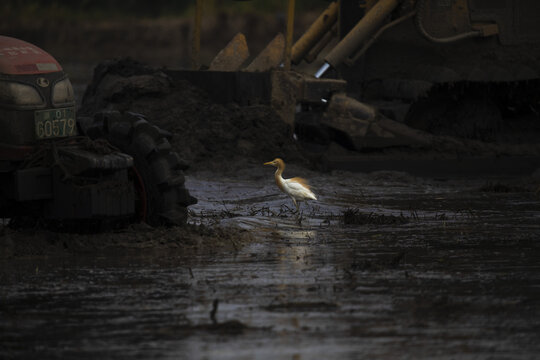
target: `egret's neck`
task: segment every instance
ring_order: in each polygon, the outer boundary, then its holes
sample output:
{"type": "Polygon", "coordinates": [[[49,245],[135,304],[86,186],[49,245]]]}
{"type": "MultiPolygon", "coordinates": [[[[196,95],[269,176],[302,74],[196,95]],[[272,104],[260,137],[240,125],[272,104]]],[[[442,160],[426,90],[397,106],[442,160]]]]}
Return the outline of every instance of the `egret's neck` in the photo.
{"type": "Polygon", "coordinates": [[[282,188],[283,186],[283,180],[282,174],[284,170],[284,166],[278,166],[278,167],[275,173],[275,180],[278,187],[282,188]]]}
{"type": "Polygon", "coordinates": [[[283,172],[285,168],[285,164],[281,163],[278,163],[277,169],[275,173],[276,180],[279,177],[281,177],[283,172]]]}

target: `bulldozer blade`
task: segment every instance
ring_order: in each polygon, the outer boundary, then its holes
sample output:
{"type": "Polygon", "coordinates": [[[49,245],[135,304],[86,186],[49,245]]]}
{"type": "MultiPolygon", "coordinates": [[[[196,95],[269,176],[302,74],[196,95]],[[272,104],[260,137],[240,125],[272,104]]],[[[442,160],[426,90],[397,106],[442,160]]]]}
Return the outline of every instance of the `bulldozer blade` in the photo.
{"type": "Polygon", "coordinates": [[[279,66],[283,60],[283,56],[285,47],[285,39],[282,33],[279,33],[265,48],[249,65],[246,69],[248,71],[267,71],[271,69],[279,66]]]}
{"type": "Polygon", "coordinates": [[[391,146],[429,146],[433,141],[433,136],[387,118],[382,115],[373,107],[342,94],[337,93],[331,98],[329,105],[323,117],[323,123],[331,128],[337,129],[348,136],[351,142],[357,150],[368,148],[381,148],[391,146]]]}
{"type": "Polygon", "coordinates": [[[227,45],[227,46],[220,51],[212,61],[209,68],[210,70],[221,71],[238,71],[249,56],[249,50],[247,45],[245,36],[241,33],[237,33],[233,38],[227,45]]]}

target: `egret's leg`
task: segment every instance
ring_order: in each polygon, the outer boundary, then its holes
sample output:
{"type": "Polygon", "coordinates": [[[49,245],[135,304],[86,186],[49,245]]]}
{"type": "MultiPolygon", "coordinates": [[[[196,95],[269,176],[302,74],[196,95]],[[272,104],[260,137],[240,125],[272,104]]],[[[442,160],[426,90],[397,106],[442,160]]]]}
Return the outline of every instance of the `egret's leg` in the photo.
{"type": "Polygon", "coordinates": [[[295,206],[298,212],[298,205],[296,200],[294,199],[296,198],[291,197],[292,200],[294,205],[295,205],[295,206]]]}
{"type": "Polygon", "coordinates": [[[296,220],[299,226],[300,225],[301,225],[302,220],[302,216],[300,212],[300,201],[294,201],[296,208],[296,220]]]}

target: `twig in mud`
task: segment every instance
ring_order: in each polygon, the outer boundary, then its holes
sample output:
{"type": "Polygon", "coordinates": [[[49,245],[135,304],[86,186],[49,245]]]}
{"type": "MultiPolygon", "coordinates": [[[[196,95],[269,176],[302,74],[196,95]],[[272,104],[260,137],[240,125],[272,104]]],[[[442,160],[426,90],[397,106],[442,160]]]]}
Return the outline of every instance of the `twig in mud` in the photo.
{"type": "Polygon", "coordinates": [[[413,218],[415,220],[419,220],[419,217],[416,210],[412,209],[410,209],[410,214],[411,218],[413,218]]]}
{"type": "Polygon", "coordinates": [[[473,219],[476,218],[480,218],[480,215],[476,213],[470,208],[468,209],[466,209],[466,211],[469,216],[469,218],[473,219]]]}
{"type": "Polygon", "coordinates": [[[399,224],[403,224],[408,223],[410,219],[402,215],[398,216],[390,215],[379,214],[375,214],[371,212],[367,214],[362,212],[358,209],[348,209],[343,212],[342,217],[342,222],[347,225],[364,225],[371,224],[382,225],[399,224]]]}
{"type": "Polygon", "coordinates": [[[278,216],[275,212],[270,209],[270,207],[266,206],[264,206],[258,209],[253,206],[252,206],[248,215],[251,216],[255,216],[260,214],[262,216],[273,217],[278,216]]]}
{"type": "Polygon", "coordinates": [[[320,213],[320,206],[313,205],[311,206],[308,205],[308,206],[310,210],[309,217],[316,217],[317,214],[320,213]]]}
{"type": "Polygon", "coordinates": [[[212,309],[210,313],[210,318],[213,324],[216,325],[217,325],[217,321],[216,316],[218,308],[219,303],[219,299],[214,299],[212,309]]]}
{"type": "Polygon", "coordinates": [[[202,210],[198,213],[192,210],[189,214],[191,217],[202,218],[215,219],[232,218],[242,216],[242,214],[233,212],[227,209],[226,210],[212,211],[208,211],[202,210]]]}
{"type": "Polygon", "coordinates": [[[319,227],[322,227],[323,225],[328,226],[330,226],[331,222],[330,224],[330,219],[331,218],[327,217],[319,224],[319,227]]]}
{"type": "Polygon", "coordinates": [[[296,215],[296,218],[297,224],[301,226],[302,225],[303,215],[303,211],[300,212],[300,213],[296,215]]]}
{"type": "Polygon", "coordinates": [[[221,203],[227,212],[229,211],[224,200],[222,201],[221,202],[221,203]]]}
{"type": "Polygon", "coordinates": [[[231,218],[240,216],[242,215],[233,212],[227,208],[225,201],[222,201],[221,203],[225,209],[226,210],[222,210],[221,213],[221,214],[225,215],[222,217],[231,218]]]}
{"type": "Polygon", "coordinates": [[[523,186],[517,185],[512,185],[506,184],[499,182],[491,182],[489,181],[479,188],[480,193],[481,192],[500,193],[523,192],[527,192],[529,190],[523,186]]]}
{"type": "Polygon", "coordinates": [[[231,239],[231,242],[236,253],[237,251],[238,253],[238,248],[235,241],[233,240],[235,239],[231,239]]]}
{"type": "Polygon", "coordinates": [[[443,220],[443,221],[447,219],[446,215],[445,213],[441,213],[441,214],[436,213],[435,216],[435,220],[443,220]]]}
{"type": "Polygon", "coordinates": [[[287,213],[295,213],[296,211],[296,209],[291,208],[285,204],[282,204],[280,207],[280,211],[279,216],[282,217],[286,217],[288,216],[287,213]]]}

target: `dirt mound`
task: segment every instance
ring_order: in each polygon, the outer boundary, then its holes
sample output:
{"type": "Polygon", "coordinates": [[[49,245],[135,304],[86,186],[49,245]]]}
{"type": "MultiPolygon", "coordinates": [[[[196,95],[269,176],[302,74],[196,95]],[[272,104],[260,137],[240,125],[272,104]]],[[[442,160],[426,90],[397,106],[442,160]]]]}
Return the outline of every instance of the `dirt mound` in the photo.
{"type": "Polygon", "coordinates": [[[129,59],[122,59],[99,64],[94,71],[94,78],[85,92],[80,113],[91,114],[105,109],[136,112],[145,115],[150,121],[173,134],[173,147],[193,168],[223,170],[240,166],[247,161],[267,161],[279,156],[295,163],[302,160],[288,127],[269,106],[261,105],[242,106],[232,103],[224,105],[214,103],[204,92],[187,81],[174,82],[162,71],[129,59]]]}

